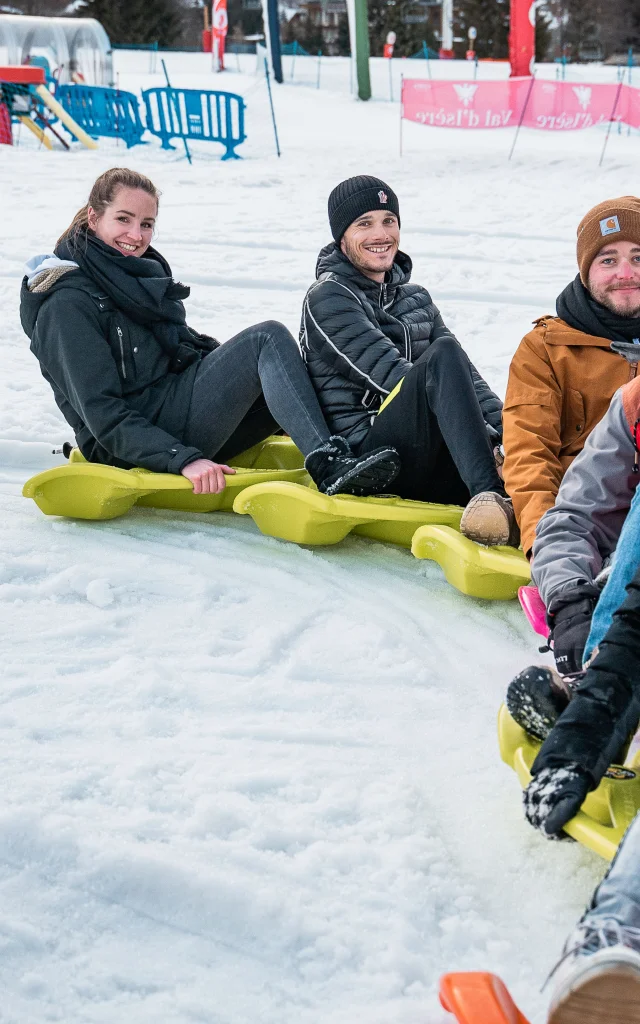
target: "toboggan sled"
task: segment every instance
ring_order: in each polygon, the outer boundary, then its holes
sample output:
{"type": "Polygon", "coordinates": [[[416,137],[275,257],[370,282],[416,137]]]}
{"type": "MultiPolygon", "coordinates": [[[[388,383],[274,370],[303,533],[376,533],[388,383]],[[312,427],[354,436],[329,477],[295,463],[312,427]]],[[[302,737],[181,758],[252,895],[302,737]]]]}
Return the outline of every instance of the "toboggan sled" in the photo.
{"type": "Polygon", "coordinates": [[[487,972],[458,972],[444,975],[440,982],[440,1002],[445,1010],[454,1015],[459,1024],[529,1024],[514,1002],[503,982],[494,974],[487,972]]]}
{"type": "MultiPolygon", "coordinates": [[[[568,835],[607,860],[612,860],[627,829],[640,809],[640,751],[628,765],[620,766],[612,765],[596,790],[588,795],[580,811],[563,829],[568,835]]],[[[515,771],[523,789],[531,780],[531,768],[542,743],[532,737],[514,721],[503,704],[498,715],[498,734],[501,759],[515,771]]]]}
{"type": "Polygon", "coordinates": [[[324,545],[337,544],[351,533],[409,548],[417,558],[434,560],[441,566],[449,583],[466,595],[491,600],[507,600],[516,597],[519,588],[530,580],[529,566],[522,552],[512,548],[485,548],[459,534],[462,507],[412,501],[393,496],[359,498],[342,495],[330,497],[317,491],[305,471],[303,456],[289,438],[273,436],[230,461],[237,473],[226,477],[226,489],[219,494],[194,495],[190,482],[181,475],[151,472],[141,469],[124,470],[86,462],[77,449],[72,451],[69,463],[36,475],[24,484],[23,495],[33,499],[44,514],[91,520],[107,520],[126,514],[134,505],[190,512],[232,511],[251,516],[263,534],[299,544],[324,545]]]}

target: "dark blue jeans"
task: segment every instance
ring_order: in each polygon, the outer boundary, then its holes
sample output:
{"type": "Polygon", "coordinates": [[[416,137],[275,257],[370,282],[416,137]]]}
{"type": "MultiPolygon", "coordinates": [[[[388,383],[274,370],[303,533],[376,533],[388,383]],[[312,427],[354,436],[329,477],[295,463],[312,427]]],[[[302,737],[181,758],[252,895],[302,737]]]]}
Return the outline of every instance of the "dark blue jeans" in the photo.
{"type": "Polygon", "coordinates": [[[596,928],[601,921],[613,918],[622,926],[639,930],[638,936],[640,940],[640,814],[633,821],[622,842],[607,874],[595,893],[590,907],[582,921],[596,928]]]}
{"type": "Polygon", "coordinates": [[[232,458],[281,428],[289,435],[305,456],[328,439],[330,435],[297,345],[291,333],[279,322],[267,321],[246,329],[207,355],[200,364],[194,383],[189,413],[183,437],[184,443],[199,448],[207,458],[221,462],[232,458]]]}

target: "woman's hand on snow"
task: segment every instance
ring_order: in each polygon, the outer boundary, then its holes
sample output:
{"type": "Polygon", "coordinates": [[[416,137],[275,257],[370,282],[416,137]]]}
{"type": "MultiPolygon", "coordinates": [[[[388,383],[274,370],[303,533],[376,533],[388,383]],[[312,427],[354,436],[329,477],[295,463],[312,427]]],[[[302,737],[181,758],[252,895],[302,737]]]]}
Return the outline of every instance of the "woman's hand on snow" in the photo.
{"type": "Polygon", "coordinates": [[[196,494],[221,493],[226,487],[225,475],[232,475],[236,473],[235,469],[227,465],[216,463],[206,459],[197,459],[184,467],[180,472],[193,484],[193,492],[196,494]]]}

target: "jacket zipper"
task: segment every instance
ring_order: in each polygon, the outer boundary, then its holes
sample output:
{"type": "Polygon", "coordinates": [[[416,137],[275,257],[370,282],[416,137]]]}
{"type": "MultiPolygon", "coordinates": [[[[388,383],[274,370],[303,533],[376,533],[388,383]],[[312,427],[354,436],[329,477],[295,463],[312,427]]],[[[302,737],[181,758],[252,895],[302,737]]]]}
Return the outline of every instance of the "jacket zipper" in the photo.
{"type": "MultiPolygon", "coordinates": [[[[395,317],[401,325],[403,330],[405,342],[405,358],[410,362],[410,345],[408,331],[407,327],[401,319],[397,317],[395,317]]],[[[386,286],[383,282],[380,287],[380,298],[379,302],[381,308],[385,309],[384,303],[386,300],[386,286]]]]}
{"type": "Polygon", "coordinates": [[[125,365],[124,351],[123,340],[123,334],[120,326],[118,324],[116,328],[119,339],[121,355],[121,363],[123,378],[126,379],[127,377],[125,365]]]}

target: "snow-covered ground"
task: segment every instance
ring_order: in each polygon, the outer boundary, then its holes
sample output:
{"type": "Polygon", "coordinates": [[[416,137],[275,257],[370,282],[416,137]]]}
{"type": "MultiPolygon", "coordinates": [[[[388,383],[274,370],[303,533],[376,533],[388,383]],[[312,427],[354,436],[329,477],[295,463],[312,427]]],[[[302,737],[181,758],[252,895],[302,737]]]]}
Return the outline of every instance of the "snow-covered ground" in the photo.
{"type": "MultiPolygon", "coordinates": [[[[448,321],[486,377],[504,394],[509,358],[534,317],[553,310],[556,295],[575,273],[573,238],[579,218],[595,201],[636,191],[640,138],[613,133],[604,165],[597,166],[604,133],[523,133],[510,163],[511,130],[469,133],[404,125],[404,157],[398,156],[398,106],[384,101],[358,105],[341,92],[284,86],[274,89],[283,155],[275,157],[263,79],[233,70],[213,80],[199,56],[168,55],[173,84],[219,85],[247,96],[249,137],[240,162],[220,163],[218,147],[193,144],[194,165],[152,143],[129,151],[104,141],[98,152],[42,153],[23,135],[19,148],[0,147],[0,202],[3,243],[0,255],[0,658],[0,761],[4,799],[0,815],[0,1018],[8,1024],[148,1022],[167,1024],[445,1024],[435,996],[439,974],[452,969],[491,969],[501,974],[534,1024],[545,1020],[540,985],[605,865],[578,846],[547,843],[523,823],[518,782],[498,758],[494,719],[508,679],[538,653],[518,606],[468,600],[446,585],[438,568],[392,547],[353,538],[334,548],[307,550],[262,537],[247,518],[225,514],[197,517],[142,509],[107,524],[47,519],[19,493],[26,477],[56,462],[49,450],[70,437],[19,326],[18,292],[24,258],[49,249],[85,199],[94,176],[111,164],[144,169],[163,191],[157,245],[191,288],[190,323],[224,338],[262,318],[280,318],[296,333],[301,301],[328,233],[325,199],[335,183],[352,173],[377,173],[400,194],[404,247],[415,259],[415,278],[429,286],[448,321]]],[[[135,63],[141,55],[117,54],[122,88],[162,81],[135,63]]]]}

